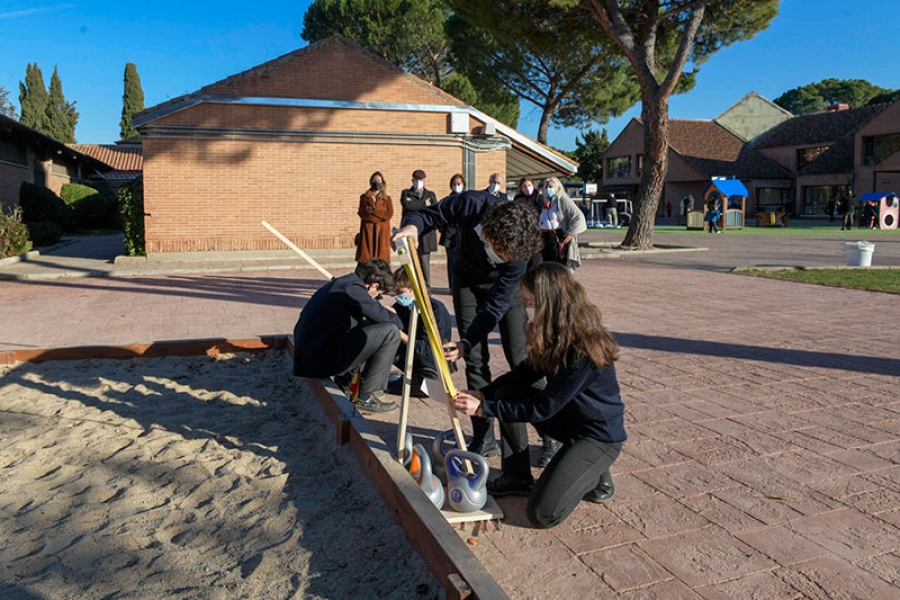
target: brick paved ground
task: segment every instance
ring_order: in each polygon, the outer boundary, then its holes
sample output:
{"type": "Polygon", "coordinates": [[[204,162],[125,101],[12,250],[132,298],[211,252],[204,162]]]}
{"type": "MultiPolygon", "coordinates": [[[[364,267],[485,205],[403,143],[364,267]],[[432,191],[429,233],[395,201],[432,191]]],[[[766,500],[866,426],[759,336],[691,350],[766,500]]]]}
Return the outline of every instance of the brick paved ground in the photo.
{"type": "MultiPolygon", "coordinates": [[[[729,598],[887,598],[900,596],[900,356],[897,340],[897,296],[742,277],[723,273],[722,259],[703,252],[642,259],[588,261],[576,274],[590,291],[624,349],[619,366],[630,438],[614,470],[618,497],[606,506],[582,504],[565,524],[549,532],[527,529],[522,499],[500,499],[507,516],[502,530],[483,533],[474,551],[512,597],[729,598]]],[[[0,328],[0,349],[219,337],[238,338],[290,332],[305,298],[322,282],[313,271],[295,271],[0,283],[0,297],[5,317],[0,328]]],[[[445,408],[430,401],[416,401],[411,412],[413,431],[422,442],[447,426],[445,408]]],[[[788,244],[722,235],[731,253],[748,258],[762,242],[769,256],[791,256],[788,244]]],[[[443,268],[434,269],[438,296],[447,298],[443,268]]],[[[900,237],[876,241],[886,260],[900,237]]],[[[844,263],[834,247],[832,264],[844,263]]],[[[835,240],[819,241],[824,253],[835,240]]]]}

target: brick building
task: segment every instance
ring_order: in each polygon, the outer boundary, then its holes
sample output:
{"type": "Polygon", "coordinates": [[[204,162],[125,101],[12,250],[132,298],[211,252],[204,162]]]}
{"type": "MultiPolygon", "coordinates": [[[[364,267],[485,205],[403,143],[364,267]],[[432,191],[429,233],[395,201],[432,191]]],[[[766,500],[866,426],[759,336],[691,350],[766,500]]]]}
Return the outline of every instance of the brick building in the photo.
{"type": "Polygon", "coordinates": [[[174,252],[283,250],[283,245],[259,224],[265,219],[302,248],[349,248],[359,227],[358,200],[374,171],[382,171],[395,207],[394,225],[399,224],[399,198],[414,169],[423,169],[428,175],[426,186],[442,197],[448,193],[450,176],[463,172],[471,188],[486,188],[490,172],[505,172],[508,178],[572,174],[578,164],[500,123],[338,35],[316,43],[147,110],[135,116],[134,123],[142,136],[146,243],[147,254],[174,252]]]}
{"type": "Polygon", "coordinates": [[[20,186],[24,182],[45,186],[59,195],[63,184],[75,182],[80,183],[89,183],[88,178],[97,177],[110,169],[108,165],[76,150],[10,118],[0,115],[0,208],[10,209],[18,203],[20,186]]]}

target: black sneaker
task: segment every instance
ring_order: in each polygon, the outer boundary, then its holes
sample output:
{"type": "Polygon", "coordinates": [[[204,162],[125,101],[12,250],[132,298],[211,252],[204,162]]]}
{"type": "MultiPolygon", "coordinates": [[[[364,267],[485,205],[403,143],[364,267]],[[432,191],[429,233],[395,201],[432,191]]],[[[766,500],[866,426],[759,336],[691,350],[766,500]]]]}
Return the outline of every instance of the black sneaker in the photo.
{"type": "Polygon", "coordinates": [[[543,442],[540,459],[539,460],[539,467],[543,468],[547,467],[553,458],[562,446],[561,442],[551,438],[546,437],[543,438],[543,442]]]}
{"type": "Polygon", "coordinates": [[[467,440],[467,447],[468,451],[478,454],[486,458],[496,456],[500,456],[501,453],[499,445],[495,439],[486,440],[482,439],[477,441],[473,440],[467,440]]]}
{"type": "Polygon", "coordinates": [[[533,478],[527,479],[521,479],[501,473],[499,477],[487,482],[486,487],[489,494],[497,497],[501,497],[514,495],[519,496],[529,496],[534,484],[533,478]]]}
{"type": "Polygon", "coordinates": [[[357,399],[354,403],[358,410],[376,413],[389,412],[397,409],[397,405],[391,401],[383,401],[380,394],[373,393],[365,400],[357,398],[357,399]]]}

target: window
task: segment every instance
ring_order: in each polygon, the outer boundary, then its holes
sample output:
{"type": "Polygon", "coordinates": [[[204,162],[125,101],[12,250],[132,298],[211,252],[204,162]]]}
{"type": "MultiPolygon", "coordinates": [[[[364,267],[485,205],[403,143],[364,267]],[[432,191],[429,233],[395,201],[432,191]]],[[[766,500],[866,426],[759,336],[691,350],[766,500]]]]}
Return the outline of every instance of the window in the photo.
{"type": "Polygon", "coordinates": [[[630,156],[611,158],[607,160],[607,170],[610,179],[627,178],[631,176],[631,159],[630,156]]]}
{"type": "Polygon", "coordinates": [[[862,161],[865,166],[872,166],[880,162],[898,150],[900,150],[900,133],[866,137],[863,138],[863,159],[862,161]]]}
{"type": "Polygon", "coordinates": [[[810,163],[827,150],[828,150],[829,146],[820,146],[818,147],[806,148],[797,150],[797,169],[798,171],[810,163]]]}
{"type": "Polygon", "coordinates": [[[840,191],[848,192],[848,186],[814,186],[814,187],[803,187],[803,203],[802,214],[812,216],[822,216],[828,214],[828,205],[830,200],[837,197],[840,191]]]}
{"type": "Polygon", "coordinates": [[[27,166],[27,155],[24,147],[9,140],[0,140],[0,161],[23,166],[27,166]]]}
{"type": "Polygon", "coordinates": [[[756,212],[792,212],[790,209],[790,190],[779,188],[757,188],[756,192],[757,194],[756,212]]]}

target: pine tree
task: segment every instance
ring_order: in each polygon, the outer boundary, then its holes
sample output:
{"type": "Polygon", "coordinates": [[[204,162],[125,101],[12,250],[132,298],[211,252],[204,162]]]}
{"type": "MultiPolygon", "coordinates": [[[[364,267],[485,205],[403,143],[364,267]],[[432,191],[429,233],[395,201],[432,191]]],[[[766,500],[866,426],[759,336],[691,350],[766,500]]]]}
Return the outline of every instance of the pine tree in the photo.
{"type": "Polygon", "coordinates": [[[18,115],[15,106],[9,99],[9,91],[0,83],[0,115],[8,117],[12,119],[16,119],[18,115]]]}
{"type": "Polygon", "coordinates": [[[145,108],[144,103],[144,95],[136,65],[133,63],[126,63],[124,75],[124,87],[122,116],[120,122],[120,136],[121,140],[127,140],[138,136],[137,130],[133,127],[132,118],[134,114],[141,111],[145,108]]]}
{"type": "Polygon", "coordinates": [[[19,82],[19,99],[21,115],[19,121],[24,125],[45,133],[47,128],[47,106],[49,97],[41,70],[36,63],[29,63],[26,68],[25,82],[19,82]]]}
{"type": "Polygon", "coordinates": [[[44,133],[60,142],[75,143],[75,129],[79,115],[75,108],[75,103],[67,102],[63,93],[61,80],[58,74],[58,67],[54,67],[54,71],[50,83],[48,101],[46,109],[47,129],[44,133]]]}

